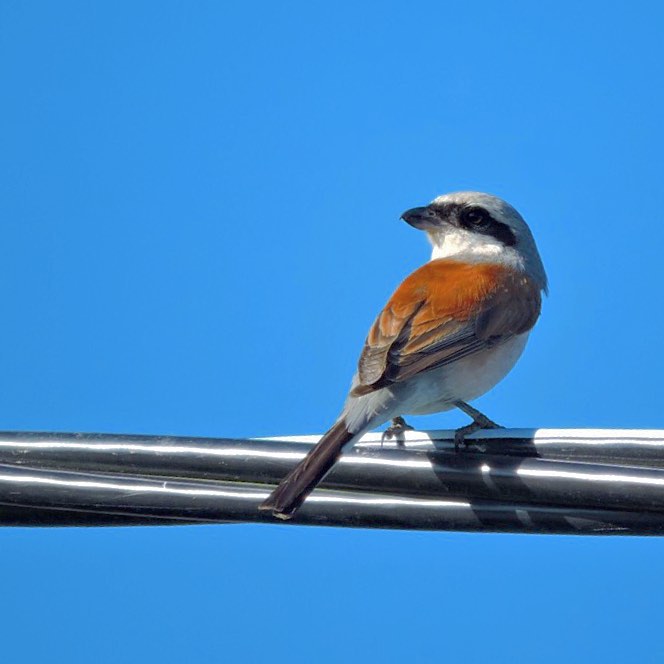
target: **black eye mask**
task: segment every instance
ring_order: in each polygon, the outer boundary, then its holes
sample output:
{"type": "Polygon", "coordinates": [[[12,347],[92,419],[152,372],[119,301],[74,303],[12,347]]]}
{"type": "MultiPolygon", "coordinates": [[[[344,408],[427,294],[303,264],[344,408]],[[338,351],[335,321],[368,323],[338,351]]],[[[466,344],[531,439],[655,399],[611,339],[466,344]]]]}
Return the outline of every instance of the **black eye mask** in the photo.
{"type": "Polygon", "coordinates": [[[516,243],[516,238],[511,228],[505,224],[496,220],[486,209],[478,206],[462,207],[458,212],[459,226],[467,229],[473,232],[491,236],[495,238],[506,246],[514,246],[516,243]]]}

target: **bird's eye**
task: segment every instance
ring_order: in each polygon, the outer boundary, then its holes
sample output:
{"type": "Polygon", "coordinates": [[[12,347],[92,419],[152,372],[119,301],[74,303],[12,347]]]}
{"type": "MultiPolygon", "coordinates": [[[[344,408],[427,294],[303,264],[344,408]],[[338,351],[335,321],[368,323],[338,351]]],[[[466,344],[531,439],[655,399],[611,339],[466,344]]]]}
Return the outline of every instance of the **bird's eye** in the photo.
{"type": "Polygon", "coordinates": [[[474,228],[484,228],[490,225],[490,216],[486,211],[480,208],[470,208],[465,210],[462,216],[462,221],[468,226],[474,228]]]}

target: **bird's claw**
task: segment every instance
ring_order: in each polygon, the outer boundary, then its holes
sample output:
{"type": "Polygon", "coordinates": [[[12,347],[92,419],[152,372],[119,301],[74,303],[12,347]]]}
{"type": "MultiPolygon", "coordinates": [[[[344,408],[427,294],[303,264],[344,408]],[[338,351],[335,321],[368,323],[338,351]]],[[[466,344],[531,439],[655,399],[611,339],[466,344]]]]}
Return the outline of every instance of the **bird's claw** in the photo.
{"type": "Polygon", "coordinates": [[[482,414],[481,417],[479,417],[470,424],[455,430],[454,443],[455,452],[459,452],[462,448],[462,445],[466,450],[470,443],[464,438],[468,435],[480,430],[489,429],[499,429],[504,427],[494,422],[482,414]]]}
{"type": "Polygon", "coordinates": [[[403,417],[399,416],[400,417],[393,418],[390,426],[383,433],[381,437],[381,447],[387,441],[393,440],[393,438],[400,442],[399,438],[406,430],[414,430],[414,427],[407,424],[403,417]]]}

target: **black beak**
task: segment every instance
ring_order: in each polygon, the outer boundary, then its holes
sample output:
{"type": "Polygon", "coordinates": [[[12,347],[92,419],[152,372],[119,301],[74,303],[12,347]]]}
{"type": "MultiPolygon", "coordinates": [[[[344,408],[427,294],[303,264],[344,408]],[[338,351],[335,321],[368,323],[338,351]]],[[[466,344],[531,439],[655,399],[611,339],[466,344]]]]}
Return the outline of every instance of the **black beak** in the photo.
{"type": "Polygon", "coordinates": [[[400,217],[410,225],[420,230],[429,230],[439,225],[440,221],[435,211],[430,207],[418,207],[407,210],[400,217]]]}

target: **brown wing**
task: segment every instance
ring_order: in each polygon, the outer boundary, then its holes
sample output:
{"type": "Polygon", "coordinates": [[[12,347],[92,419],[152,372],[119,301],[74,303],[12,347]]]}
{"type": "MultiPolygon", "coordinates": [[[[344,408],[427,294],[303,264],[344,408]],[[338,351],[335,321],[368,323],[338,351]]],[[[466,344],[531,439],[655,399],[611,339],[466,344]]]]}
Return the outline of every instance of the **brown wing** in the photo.
{"type": "Polygon", "coordinates": [[[532,328],[540,314],[541,298],[539,287],[521,273],[496,265],[471,265],[449,260],[431,261],[409,276],[397,289],[371,328],[359,361],[359,383],[353,391],[354,395],[365,394],[385,386],[408,379],[422,372],[451,363],[532,328]]]}

